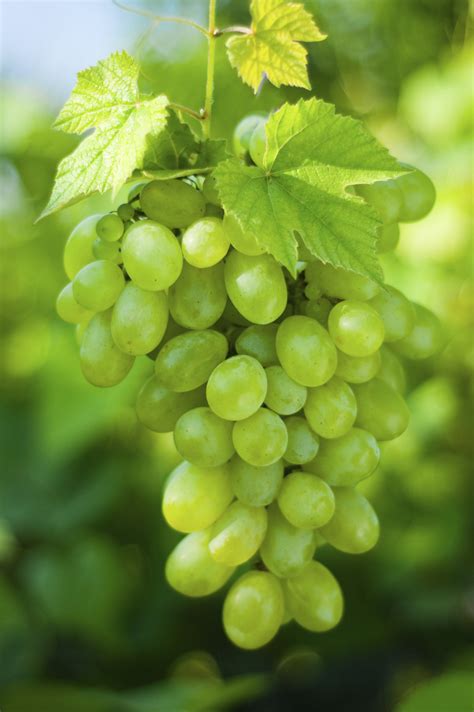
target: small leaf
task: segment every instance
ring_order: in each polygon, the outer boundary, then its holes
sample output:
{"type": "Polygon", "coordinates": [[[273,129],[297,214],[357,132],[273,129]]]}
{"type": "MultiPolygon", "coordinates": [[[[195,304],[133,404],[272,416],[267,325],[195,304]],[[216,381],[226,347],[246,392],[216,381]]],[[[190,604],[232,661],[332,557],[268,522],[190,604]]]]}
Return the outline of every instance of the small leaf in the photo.
{"type": "Polygon", "coordinates": [[[238,72],[243,81],[257,91],[264,75],[278,88],[283,84],[310,89],[307,71],[307,50],[299,43],[321,41],[326,37],[317,27],[312,17],[301,3],[286,2],[286,0],[252,0],[251,7],[252,22],[250,34],[233,36],[226,43],[229,59],[232,65],[238,72]]]}
{"type": "Polygon", "coordinates": [[[244,230],[248,232],[294,275],[297,261],[297,244],[295,232],[299,234],[309,251],[321,260],[379,281],[383,278],[376,251],[377,232],[380,222],[374,210],[358,197],[347,192],[348,186],[379,181],[397,176],[404,172],[395,159],[371,135],[360,121],[335,114],[334,106],[312,98],[293,105],[286,104],[270,118],[266,128],[267,145],[262,168],[245,166],[235,158],[224,162],[214,172],[225,210],[236,217],[244,230]]]}

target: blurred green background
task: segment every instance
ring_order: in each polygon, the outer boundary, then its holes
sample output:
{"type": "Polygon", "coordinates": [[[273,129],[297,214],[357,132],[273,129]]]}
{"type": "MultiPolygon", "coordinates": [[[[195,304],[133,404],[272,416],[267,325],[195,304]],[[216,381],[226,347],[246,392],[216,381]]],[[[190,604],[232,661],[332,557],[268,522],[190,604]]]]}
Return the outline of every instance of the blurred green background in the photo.
{"type": "MultiPolygon", "coordinates": [[[[472,260],[472,135],[473,101],[471,12],[465,0],[305,0],[330,39],[309,47],[310,71],[314,94],[363,119],[398,158],[418,165],[434,179],[439,197],[434,211],[420,223],[403,227],[398,251],[383,259],[387,279],[443,318],[448,334],[445,352],[429,361],[407,366],[412,421],[408,433],[384,447],[383,465],[364,487],[381,517],[382,537],[375,551],[358,558],[322,548],[321,556],[340,581],[346,596],[346,616],[337,630],[317,636],[288,624],[268,647],[253,654],[236,649],[225,639],[220,620],[222,593],[200,600],[185,599],[169,589],[163,576],[164,560],[178,537],[163,524],[159,505],[163,480],[178,459],[170,437],[153,434],[137,424],[132,403],[147,366],[135,369],[125,383],[107,392],[91,387],[81,377],[74,331],[55,316],[54,301],[65,281],[61,250],[72,227],[87,214],[109,208],[109,198],[94,198],[34,225],[47,199],[58,160],[73,148],[76,140],[49,129],[55,114],[73,85],[75,71],[125,46],[143,62],[143,86],[171,95],[174,101],[200,108],[205,76],[205,46],[188,28],[150,25],[106,2],[3,2],[3,79],[1,89],[1,322],[0,629],[0,705],[3,712],[193,712],[208,710],[331,710],[335,712],[468,712],[466,689],[474,666],[472,552],[472,369],[474,362],[472,260]],[[411,690],[419,684],[429,686],[404,703],[411,690]]],[[[274,108],[308,93],[265,87],[257,98],[237,80],[220,47],[214,134],[230,138],[234,124],[249,111],[274,108]]],[[[142,7],[205,19],[205,0],[143,3],[142,7]]],[[[248,23],[247,1],[219,0],[219,25],[248,23]]]]}

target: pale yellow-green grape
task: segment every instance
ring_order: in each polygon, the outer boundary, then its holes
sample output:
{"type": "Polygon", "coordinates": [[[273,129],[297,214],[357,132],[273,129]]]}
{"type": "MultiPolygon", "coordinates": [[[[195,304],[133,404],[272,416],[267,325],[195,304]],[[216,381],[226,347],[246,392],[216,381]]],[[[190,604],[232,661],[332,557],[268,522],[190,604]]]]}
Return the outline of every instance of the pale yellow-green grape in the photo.
{"type": "Polygon", "coordinates": [[[400,361],[390,348],[383,345],[380,351],[381,361],[381,366],[376,376],[397,391],[403,394],[406,389],[406,377],[404,368],[400,361]]]}
{"type": "Polygon", "coordinates": [[[320,436],[327,439],[338,438],[350,430],[356,420],[357,408],[355,396],[349,385],[335,375],[329,382],[316,388],[309,389],[308,396],[304,409],[305,416],[312,429],[320,436]]]}
{"type": "Polygon", "coordinates": [[[192,597],[201,597],[209,595],[220,589],[228,581],[235,568],[218,563],[211,555],[209,550],[210,530],[190,533],[179,542],[168,557],[165,568],[165,575],[170,586],[181,594],[192,597]]]}
{"type": "Polygon", "coordinates": [[[207,528],[215,522],[225,510],[233,498],[229,471],[227,466],[208,468],[199,467],[188,462],[184,461],[173,470],[165,486],[162,505],[164,517],[170,526],[179,531],[187,533],[207,528]]]}
{"type": "Polygon", "coordinates": [[[283,578],[295,576],[306,567],[313,557],[316,550],[316,543],[313,530],[307,529],[302,529],[291,524],[281,512],[278,506],[275,502],[268,510],[268,524],[266,536],[260,548],[260,555],[266,567],[275,575],[283,578]]]}
{"type": "Polygon", "coordinates": [[[236,454],[229,463],[233,491],[236,497],[244,504],[255,507],[267,506],[276,498],[282,482],[284,473],[284,468],[282,460],[277,461],[271,465],[263,467],[256,467],[251,465],[243,460],[236,454]]]}
{"type": "Polygon", "coordinates": [[[384,324],[377,311],[371,306],[365,302],[355,301],[343,301],[334,306],[329,316],[328,327],[330,335],[339,350],[350,356],[361,357],[369,356],[377,351],[383,343],[384,337],[384,324]]]}
{"type": "Polygon", "coordinates": [[[410,334],[395,344],[394,345],[395,350],[404,357],[415,360],[419,360],[427,358],[435,354],[440,351],[443,345],[443,336],[441,324],[437,317],[429,310],[422,306],[415,303],[413,304],[415,311],[415,324],[410,334]]]}
{"type": "Polygon", "coordinates": [[[214,206],[221,207],[221,203],[218,192],[217,187],[217,181],[213,175],[208,175],[205,179],[202,186],[202,192],[207,203],[209,203],[214,206]]]}
{"type": "Polygon", "coordinates": [[[327,568],[317,561],[312,561],[301,573],[285,582],[284,585],[289,612],[296,622],[304,628],[314,632],[323,632],[335,627],[342,618],[344,605],[342,591],[337,581],[333,575],[327,568]]]}
{"type": "Polygon", "coordinates": [[[337,549],[346,553],[355,554],[365,553],[375,546],[379,537],[379,523],[376,513],[367,499],[353,487],[339,487],[333,489],[336,502],[336,508],[335,513],[331,520],[321,529],[321,533],[330,545],[337,549]]]}
{"type": "Polygon", "coordinates": [[[306,387],[299,384],[289,377],[282,367],[276,365],[265,368],[268,384],[266,397],[264,402],[272,410],[281,415],[291,415],[301,410],[305,404],[308,392],[306,387]]]}
{"type": "Polygon", "coordinates": [[[364,301],[373,297],[379,292],[380,288],[375,282],[361,275],[317,261],[310,263],[306,269],[306,276],[309,282],[315,284],[326,295],[330,297],[335,297],[339,299],[364,301]]]}
{"type": "Polygon", "coordinates": [[[214,370],[209,378],[206,393],[209,405],[215,413],[226,420],[239,421],[247,418],[256,412],[263,403],[267,389],[267,378],[264,369],[256,359],[245,355],[240,355],[228,359],[219,364],[214,370]]]}
{"type": "Polygon", "coordinates": [[[350,356],[341,351],[338,351],[338,362],[336,370],[336,376],[351,384],[364,383],[374,378],[378,374],[381,367],[381,351],[379,350],[368,356],[362,357],[358,357],[350,356]]]}
{"type": "Polygon", "coordinates": [[[257,166],[262,167],[266,149],[266,121],[261,121],[255,128],[251,136],[249,144],[249,151],[251,159],[257,166]]]}
{"type": "Polygon", "coordinates": [[[62,320],[68,323],[77,324],[86,320],[89,315],[92,316],[92,312],[86,309],[79,304],[74,297],[72,287],[72,283],[68,283],[61,291],[58,296],[56,302],[56,311],[62,320]]]}
{"type": "Polygon", "coordinates": [[[415,321],[415,312],[412,303],[399,291],[393,287],[387,286],[376,296],[369,303],[379,314],[384,324],[384,328],[385,332],[384,341],[389,343],[400,340],[405,337],[412,331],[415,321]]]}
{"type": "Polygon", "coordinates": [[[316,301],[322,297],[322,289],[318,286],[316,282],[311,282],[307,284],[304,290],[305,295],[308,300],[316,301]]]}
{"type": "Polygon", "coordinates": [[[336,349],[327,331],[315,320],[305,316],[295,315],[285,319],[279,326],[276,339],[276,349],[281,364],[289,376],[298,383],[310,387],[314,387],[324,384],[334,375],[337,363],[337,354],[336,349]]]}
{"type": "Polygon", "coordinates": [[[117,242],[106,242],[98,238],[93,242],[92,251],[96,260],[109,260],[114,263],[119,265],[123,263],[123,259],[121,253],[121,245],[117,242]]]}
{"type": "Polygon", "coordinates": [[[170,180],[160,181],[156,180],[145,185],[140,194],[140,204],[147,217],[169,228],[185,228],[205,215],[205,201],[202,193],[187,183],[179,180],[170,180]]]}
{"type": "Polygon", "coordinates": [[[124,224],[121,218],[116,214],[111,213],[101,217],[96,226],[96,231],[99,238],[106,242],[116,242],[122,238],[124,231],[124,224]]]}
{"type": "Polygon", "coordinates": [[[394,250],[398,244],[400,236],[400,231],[398,223],[390,223],[392,224],[383,225],[379,230],[379,235],[377,243],[377,249],[379,253],[385,253],[394,250]]]}
{"type": "Polygon", "coordinates": [[[251,325],[251,322],[240,314],[230,300],[228,300],[225,307],[224,311],[222,315],[222,326],[224,329],[230,324],[234,326],[247,327],[251,325]]]}
{"type": "Polygon", "coordinates": [[[254,236],[250,233],[243,231],[235,217],[230,214],[226,214],[224,221],[224,229],[233,247],[241,253],[248,256],[258,256],[265,253],[265,249],[260,246],[254,236]]]}
{"type": "Polygon", "coordinates": [[[310,462],[316,457],[319,449],[319,438],[310,427],[306,419],[299,416],[293,416],[285,419],[285,423],[288,434],[288,443],[284,455],[284,459],[291,464],[300,465],[310,462]]]}
{"type": "Polygon", "coordinates": [[[80,323],[76,324],[75,331],[75,335],[78,346],[81,346],[83,339],[85,331],[90,321],[94,315],[92,312],[87,312],[88,316],[83,319],[80,323]]]}
{"type": "Polygon", "coordinates": [[[356,425],[372,433],[377,440],[384,441],[394,439],[403,433],[408,426],[410,416],[408,407],[399,392],[380,379],[375,379],[367,383],[353,386],[357,402],[357,414],[356,425]]]}
{"type": "Polygon", "coordinates": [[[251,507],[237,501],[232,503],[212,527],[209,545],[210,554],[215,561],[228,566],[236,566],[247,561],[256,554],[265,536],[267,528],[267,513],[265,507],[251,507]]]}
{"type": "Polygon", "coordinates": [[[207,467],[215,467],[223,464],[229,460],[235,452],[232,439],[232,423],[221,418],[206,407],[199,407],[188,411],[181,416],[177,422],[174,431],[174,439],[177,450],[183,458],[198,466],[207,467]]]}
{"type": "Polygon", "coordinates": [[[359,428],[354,428],[340,438],[332,440],[321,440],[318,454],[312,462],[305,465],[305,469],[316,474],[332,486],[353,486],[373,473],[380,461],[380,449],[374,436],[370,433],[359,428]]]}
{"type": "Polygon", "coordinates": [[[224,266],[221,262],[212,267],[204,269],[195,268],[185,262],[180,277],[170,289],[169,294],[170,310],[174,320],[180,325],[188,329],[207,329],[217,322],[224,311],[227,299],[224,278],[224,266]]]}
{"type": "Polygon", "coordinates": [[[327,329],[328,318],[333,305],[327,298],[322,297],[315,300],[311,300],[305,303],[305,308],[304,312],[306,316],[315,319],[327,329]]]}
{"type": "Polygon", "coordinates": [[[173,391],[183,392],[192,390],[206,383],[213,370],[227,357],[228,343],[224,335],[216,331],[210,330],[201,330],[182,333],[169,340],[159,351],[155,364],[155,372],[163,384],[173,391]]]}
{"type": "Polygon", "coordinates": [[[235,154],[240,158],[244,158],[249,149],[251,137],[256,127],[267,120],[266,114],[252,114],[243,118],[237,125],[234,131],[233,138],[233,146],[235,154]]]}
{"type": "Polygon", "coordinates": [[[288,434],[283,420],[274,412],[265,408],[261,408],[251,416],[234,424],[232,437],[235,449],[239,456],[248,463],[258,467],[268,466],[276,462],[284,455],[288,441],[288,434]]]}
{"type": "Polygon", "coordinates": [[[112,311],[110,310],[95,315],[88,324],[83,335],[80,351],[80,362],[82,373],[91,384],[101,387],[111,387],[121,382],[129,372],[134,362],[134,357],[124,353],[118,349],[112,337],[111,328],[112,311]]]}
{"type": "Polygon", "coordinates": [[[131,279],[142,289],[153,291],[165,290],[175,283],[181,273],[183,265],[183,259],[180,245],[174,234],[165,226],[150,220],[142,220],[132,224],[127,230],[123,239],[122,254],[124,265],[131,279]]]}
{"type": "Polygon", "coordinates": [[[177,393],[168,389],[156,376],[152,376],[143,385],[138,395],[136,403],[136,410],[139,421],[151,430],[160,433],[172,432],[179,418],[189,410],[206,404],[205,391],[204,386],[184,393],[177,393]]]}
{"type": "Polygon", "coordinates": [[[260,648],[269,642],[277,633],[282,623],[284,612],[284,600],[281,584],[270,572],[252,571],[243,575],[233,584],[226,597],[223,610],[223,623],[226,634],[234,644],[241,648],[249,650],[260,648]]]}
{"type": "Polygon", "coordinates": [[[202,268],[210,267],[221,261],[225,256],[229,250],[230,242],[223,225],[223,221],[215,217],[204,217],[194,223],[186,229],[183,235],[181,244],[184,257],[187,262],[195,267],[202,268]]]}
{"type": "Polygon", "coordinates": [[[96,229],[96,225],[101,216],[101,214],[89,216],[79,223],[71,233],[65,245],[63,258],[65,271],[71,281],[81,269],[95,259],[92,249],[94,241],[97,237],[96,229]]]}
{"type": "Polygon", "coordinates": [[[392,180],[379,181],[370,185],[361,185],[357,186],[357,193],[365,199],[379,214],[383,222],[387,224],[399,221],[402,206],[403,196],[399,186],[399,181],[392,180]]]}
{"type": "Polygon", "coordinates": [[[72,290],[75,300],[86,309],[95,312],[107,310],[114,305],[125,286],[125,281],[122,270],[118,266],[107,260],[99,260],[91,263],[82,268],[75,276],[72,283],[72,290]]]}
{"type": "Polygon", "coordinates": [[[282,269],[276,260],[270,255],[248,256],[234,250],[227,257],[225,265],[225,283],[228,295],[233,304],[242,315],[250,321],[257,324],[267,324],[276,320],[284,311],[287,304],[287,288],[282,269]]]}
{"type": "Polygon", "coordinates": [[[156,348],[163,338],[166,330],[168,319],[168,299],[165,292],[157,292],[145,291],[132,282],[128,282],[119,297],[113,309],[112,324],[112,334],[115,342],[122,351],[134,355],[144,355],[156,348]]]}
{"type": "Polygon", "coordinates": [[[125,223],[133,219],[135,215],[135,211],[133,207],[130,203],[124,203],[118,207],[117,212],[118,217],[125,223]]]}
{"type": "Polygon", "coordinates": [[[248,327],[241,332],[236,341],[235,346],[237,353],[254,357],[265,367],[278,364],[278,357],[276,351],[276,336],[279,324],[269,324],[267,325],[253,325],[248,327]]]}
{"type": "Polygon", "coordinates": [[[295,471],[285,477],[278,496],[278,503],[281,511],[288,521],[296,527],[303,529],[315,529],[324,526],[333,516],[335,509],[335,499],[331,488],[325,481],[313,474],[302,471],[295,471]]]}
{"type": "MultiPolygon", "coordinates": [[[[401,193],[402,198],[399,213],[399,220],[402,222],[411,222],[419,220],[426,216],[430,212],[434,205],[436,198],[436,193],[434,185],[428,176],[416,168],[415,170],[397,178],[396,182],[401,193]]],[[[408,169],[412,166],[406,166],[408,169]]]]}

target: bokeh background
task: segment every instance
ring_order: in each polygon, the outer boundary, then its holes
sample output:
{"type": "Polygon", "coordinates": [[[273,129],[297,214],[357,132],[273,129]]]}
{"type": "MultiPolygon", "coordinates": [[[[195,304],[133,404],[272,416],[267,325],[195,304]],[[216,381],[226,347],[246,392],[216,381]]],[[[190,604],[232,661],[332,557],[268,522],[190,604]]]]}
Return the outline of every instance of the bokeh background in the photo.
{"type": "MultiPolygon", "coordinates": [[[[154,25],[103,0],[91,2],[4,0],[1,4],[1,241],[0,264],[1,322],[0,625],[0,708],[5,712],[166,712],[318,710],[340,712],[467,712],[466,691],[474,665],[472,553],[472,368],[474,364],[472,261],[472,158],[473,82],[472,10],[466,0],[305,0],[330,38],[308,48],[313,94],[335,103],[339,111],[361,117],[399,159],[421,166],[435,181],[439,198],[433,212],[420,223],[403,227],[398,250],[383,259],[387,280],[433,310],[445,323],[448,344],[442,354],[407,369],[412,422],[406,434],[386,446],[382,466],[364,487],[382,519],[382,537],[375,551],[358,558],[322,548],[321,557],[340,580],[346,596],[346,616],[337,630],[317,636],[288,624],[264,650],[249,654],[235,648],[225,639],[220,620],[222,594],[195,601],[170,591],[163,577],[164,560],[178,537],[162,521],[159,502],[164,478],[178,460],[170,437],[152,434],[137,423],[132,403],[144,373],[136,368],[126,382],[106,393],[87,384],[80,374],[74,329],[60,322],[53,309],[56,295],[65,282],[61,250],[70,231],[86,214],[110,208],[109,198],[93,198],[35,225],[34,221],[47,200],[58,160],[74,148],[77,140],[50,130],[51,121],[75,83],[75,72],[124,47],[143,61],[143,87],[172,95],[174,101],[200,108],[205,78],[205,48],[202,38],[183,26],[154,25]]],[[[220,48],[214,135],[230,137],[235,123],[249,111],[274,108],[307,92],[265,88],[257,98],[239,82],[220,48]]],[[[165,14],[181,14],[205,22],[206,0],[157,0],[140,6],[165,14]]],[[[219,26],[248,22],[246,0],[219,0],[219,26]]]]}

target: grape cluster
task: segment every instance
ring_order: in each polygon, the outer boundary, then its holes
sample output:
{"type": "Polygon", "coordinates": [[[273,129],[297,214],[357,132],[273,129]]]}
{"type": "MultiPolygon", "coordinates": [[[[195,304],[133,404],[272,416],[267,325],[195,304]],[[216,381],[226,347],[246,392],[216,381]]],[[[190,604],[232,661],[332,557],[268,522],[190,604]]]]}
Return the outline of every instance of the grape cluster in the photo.
{"type": "MultiPolygon", "coordinates": [[[[379,443],[398,437],[407,427],[409,415],[403,396],[405,377],[399,355],[414,359],[429,357],[439,349],[442,337],[436,317],[389,285],[383,288],[366,278],[319,262],[301,246],[298,278],[293,279],[253,236],[243,232],[235,218],[222,210],[213,177],[148,182],[131,190],[128,202],[109,215],[89,217],[74,229],[65,246],[64,263],[70,282],[58,296],[57,309],[63,320],[77,324],[82,372],[92,384],[108,388],[126,377],[138,355],[146,355],[154,360],[154,374],[141,386],[136,405],[138,419],[154,432],[172,432],[183,462],[171,473],[164,490],[163,513],[170,527],[185,534],[166,563],[166,578],[172,587],[186,596],[208,596],[225,585],[240,565],[247,567],[227,592],[223,612],[224,627],[231,640],[242,648],[255,649],[270,641],[283,623],[292,619],[310,631],[324,632],[340,622],[344,598],[333,574],[314,558],[317,548],[326,543],[350,555],[366,552],[376,544],[380,532],[376,512],[355,486],[376,471],[380,456],[379,443]]],[[[385,225],[380,238],[381,250],[394,246],[398,220],[416,220],[429,210],[435,197],[430,181],[417,170],[399,179],[356,189],[383,214],[385,225]]],[[[236,128],[235,150],[245,161],[262,161],[265,118],[251,115],[236,128]]]]}

